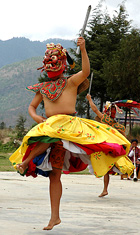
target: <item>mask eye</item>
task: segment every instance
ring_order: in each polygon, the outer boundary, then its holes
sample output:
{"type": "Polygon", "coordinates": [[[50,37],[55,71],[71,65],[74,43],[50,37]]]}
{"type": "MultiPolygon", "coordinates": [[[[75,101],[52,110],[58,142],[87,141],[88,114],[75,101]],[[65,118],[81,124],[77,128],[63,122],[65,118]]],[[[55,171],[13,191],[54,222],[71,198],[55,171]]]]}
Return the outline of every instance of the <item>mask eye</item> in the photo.
{"type": "Polygon", "coordinates": [[[50,58],[53,60],[57,60],[57,56],[54,55],[50,58]]]}

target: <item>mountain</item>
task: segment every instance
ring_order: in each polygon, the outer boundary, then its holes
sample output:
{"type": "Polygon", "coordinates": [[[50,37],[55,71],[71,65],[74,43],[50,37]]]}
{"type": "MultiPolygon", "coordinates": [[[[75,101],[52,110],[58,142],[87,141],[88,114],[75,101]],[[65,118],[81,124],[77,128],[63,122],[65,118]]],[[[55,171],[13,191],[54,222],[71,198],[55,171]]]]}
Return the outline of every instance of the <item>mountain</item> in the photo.
{"type": "Polygon", "coordinates": [[[46,48],[46,44],[49,43],[54,42],[54,44],[61,43],[63,47],[67,49],[76,47],[75,46],[74,41],[70,40],[66,40],[57,38],[51,38],[46,40],[42,42],[38,41],[30,41],[29,39],[21,37],[22,38],[13,38],[9,40],[4,41],[0,40],[0,68],[6,65],[14,63],[20,61],[28,59],[33,57],[42,56],[43,58],[46,48]]]}
{"type": "MultiPolygon", "coordinates": [[[[30,40],[23,38],[15,38],[4,42],[0,40],[0,52],[1,56],[0,65],[1,63],[0,74],[0,123],[5,121],[6,126],[15,126],[17,119],[20,114],[27,118],[26,127],[32,125],[33,121],[28,113],[28,107],[35,94],[32,92],[26,90],[25,87],[38,83],[38,79],[40,76],[41,72],[36,69],[44,64],[42,62],[45,50],[46,50],[46,43],[54,42],[56,45],[59,41],[68,51],[68,48],[73,48],[75,43],[69,40],[57,39],[49,39],[44,42],[31,42],[30,40]]],[[[43,111],[38,106],[37,112],[41,115],[43,111]]]]}
{"type": "Polygon", "coordinates": [[[19,115],[21,114],[27,118],[27,125],[29,126],[32,121],[28,114],[28,108],[29,104],[34,96],[33,92],[30,92],[26,90],[26,86],[32,85],[38,83],[38,77],[40,76],[40,72],[35,68],[42,66],[42,57],[35,57],[30,59],[19,62],[9,65],[5,66],[0,69],[0,97],[1,103],[0,118],[0,122],[5,122],[7,127],[8,126],[14,126],[16,125],[16,121],[19,115]]]}

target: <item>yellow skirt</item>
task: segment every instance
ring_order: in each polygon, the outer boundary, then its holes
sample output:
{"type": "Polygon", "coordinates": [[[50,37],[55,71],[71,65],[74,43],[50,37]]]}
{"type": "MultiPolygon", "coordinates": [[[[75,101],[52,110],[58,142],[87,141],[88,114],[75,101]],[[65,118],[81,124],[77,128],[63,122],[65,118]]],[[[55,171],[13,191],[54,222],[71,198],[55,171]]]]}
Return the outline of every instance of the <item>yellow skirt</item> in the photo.
{"type": "Polygon", "coordinates": [[[10,160],[15,168],[15,164],[21,163],[27,149],[29,145],[28,140],[32,137],[48,136],[52,138],[58,138],[62,140],[65,140],[82,145],[90,145],[99,144],[104,142],[108,143],[117,144],[125,147],[126,154],[122,156],[115,157],[110,154],[106,154],[103,152],[95,152],[90,155],[91,162],[94,172],[97,177],[100,177],[106,174],[110,168],[115,164],[123,174],[126,173],[130,175],[134,172],[133,171],[134,167],[132,163],[126,156],[128,154],[130,147],[130,142],[121,134],[115,129],[108,125],[104,124],[91,120],[72,116],[68,115],[54,115],[46,120],[45,122],[39,124],[30,130],[23,139],[22,145],[13,153],[10,160]]]}

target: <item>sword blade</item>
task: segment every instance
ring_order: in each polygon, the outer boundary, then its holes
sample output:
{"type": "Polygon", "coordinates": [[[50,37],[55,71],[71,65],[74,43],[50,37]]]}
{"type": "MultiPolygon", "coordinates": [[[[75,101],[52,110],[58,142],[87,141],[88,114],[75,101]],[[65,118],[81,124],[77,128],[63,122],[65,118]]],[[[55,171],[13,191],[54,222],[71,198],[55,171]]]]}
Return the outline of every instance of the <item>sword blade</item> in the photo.
{"type": "Polygon", "coordinates": [[[90,84],[88,94],[90,94],[91,90],[92,83],[93,79],[93,71],[91,74],[90,84]]]}
{"type": "MultiPolygon", "coordinates": [[[[84,33],[88,20],[91,9],[91,5],[89,5],[87,11],[86,15],[83,26],[81,33],[82,38],[84,35],[84,33]]],[[[76,52],[76,54],[79,54],[80,52],[80,48],[78,45],[76,52]]]]}

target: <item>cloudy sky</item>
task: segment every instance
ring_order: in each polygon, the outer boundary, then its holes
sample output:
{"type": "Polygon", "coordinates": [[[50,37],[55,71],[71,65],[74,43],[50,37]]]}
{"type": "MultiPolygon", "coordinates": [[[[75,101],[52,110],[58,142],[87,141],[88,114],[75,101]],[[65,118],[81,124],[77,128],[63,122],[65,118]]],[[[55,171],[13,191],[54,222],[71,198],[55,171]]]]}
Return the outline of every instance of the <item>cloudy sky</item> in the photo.
{"type": "MultiPolygon", "coordinates": [[[[53,1],[45,0],[1,0],[0,5],[0,40],[6,40],[10,39],[14,37],[24,37],[28,38],[33,41],[40,40],[38,41],[43,41],[49,38],[56,38],[73,39],[77,38],[79,31],[83,27],[84,20],[88,6],[91,4],[92,10],[96,7],[100,0],[51,0],[53,1]]],[[[133,20],[133,26],[140,28],[139,11],[140,13],[140,0],[126,0],[125,2],[126,10],[129,16],[129,20],[133,20]]],[[[104,0],[104,6],[106,6],[111,17],[114,11],[119,9],[118,7],[122,2],[124,0],[104,0]]]]}

